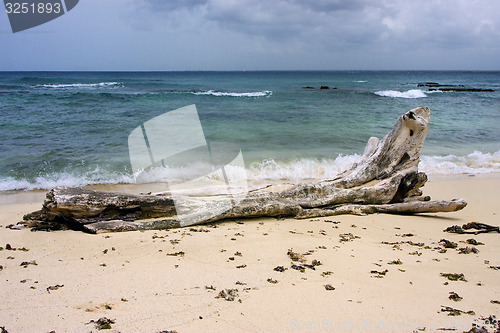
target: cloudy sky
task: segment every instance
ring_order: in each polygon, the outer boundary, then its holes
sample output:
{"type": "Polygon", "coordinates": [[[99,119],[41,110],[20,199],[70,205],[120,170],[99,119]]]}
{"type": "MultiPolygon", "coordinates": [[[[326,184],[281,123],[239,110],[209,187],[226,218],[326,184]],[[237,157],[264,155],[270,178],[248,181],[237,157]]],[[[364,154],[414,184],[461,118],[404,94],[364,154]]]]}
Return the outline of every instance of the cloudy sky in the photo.
{"type": "Polygon", "coordinates": [[[386,69],[405,70],[500,70],[500,0],[247,0],[80,0],[79,4],[68,13],[50,22],[22,32],[12,33],[4,7],[0,7],[0,70],[257,70],[345,70],[382,70],[386,69]]]}

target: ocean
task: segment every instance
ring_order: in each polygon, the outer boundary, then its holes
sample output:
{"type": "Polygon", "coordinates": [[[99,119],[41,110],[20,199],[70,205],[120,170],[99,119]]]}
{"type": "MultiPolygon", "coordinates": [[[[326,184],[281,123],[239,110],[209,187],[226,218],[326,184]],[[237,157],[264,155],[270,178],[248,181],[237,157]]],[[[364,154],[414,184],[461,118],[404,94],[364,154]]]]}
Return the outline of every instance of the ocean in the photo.
{"type": "MultiPolygon", "coordinates": [[[[57,186],[83,186],[91,184],[127,184],[136,182],[129,155],[128,138],[131,132],[149,120],[166,113],[190,105],[196,105],[204,136],[208,142],[228,142],[240,147],[249,180],[297,180],[331,178],[358,159],[371,136],[382,137],[389,132],[400,115],[418,106],[428,106],[431,111],[431,127],[422,152],[420,169],[431,174],[475,174],[500,172],[500,72],[404,71],[240,71],[235,72],[0,72],[0,191],[47,189],[57,186]]],[[[186,181],[193,174],[184,167],[161,174],[151,174],[145,182],[186,181]]]]}

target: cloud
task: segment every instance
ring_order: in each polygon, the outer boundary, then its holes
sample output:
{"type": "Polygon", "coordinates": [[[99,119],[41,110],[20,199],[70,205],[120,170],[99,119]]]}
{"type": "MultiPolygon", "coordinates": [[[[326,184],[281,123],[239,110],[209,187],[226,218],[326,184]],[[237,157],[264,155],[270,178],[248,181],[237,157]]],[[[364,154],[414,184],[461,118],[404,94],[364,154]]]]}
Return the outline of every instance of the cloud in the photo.
{"type": "Polygon", "coordinates": [[[84,57],[77,62],[85,69],[177,69],[469,69],[488,68],[499,69],[500,47],[500,1],[496,0],[376,0],[272,0],[106,0],[86,0],[65,17],[37,29],[57,31],[57,35],[33,38],[29,34],[6,36],[4,46],[8,63],[3,64],[4,68],[21,68],[9,65],[22,62],[33,63],[29,45],[37,45],[40,54],[62,54],[56,63],[71,63],[62,56],[70,50],[76,58],[80,53],[84,57]],[[59,46],[56,41],[64,40],[67,46],[59,46]],[[44,45],[53,45],[44,51],[44,45]]]}
{"type": "Polygon", "coordinates": [[[456,57],[458,53],[471,54],[478,52],[490,55],[500,37],[499,1],[491,0],[476,1],[472,0],[424,0],[420,1],[406,0],[317,0],[313,1],[293,0],[190,0],[184,1],[142,0],[141,7],[146,18],[140,18],[140,23],[154,25],[156,29],[183,32],[189,31],[192,37],[199,34],[213,41],[217,47],[224,47],[224,40],[231,41],[233,49],[245,50],[249,57],[267,55],[268,59],[278,57],[298,57],[289,63],[300,63],[299,58],[318,59],[318,67],[329,63],[329,59],[340,60],[352,66],[354,60],[367,63],[378,57],[378,63],[390,68],[391,64],[405,67],[404,58],[413,59],[416,64],[419,56],[425,66],[432,62],[432,57],[456,57]]]}
{"type": "Polygon", "coordinates": [[[437,2],[432,0],[416,1],[389,0],[383,1],[353,0],[317,0],[313,1],[289,0],[266,1],[262,0],[191,0],[183,1],[143,0],[146,6],[158,15],[174,15],[180,11],[187,11],[201,13],[200,20],[215,23],[225,29],[272,40],[280,40],[297,39],[323,33],[342,40],[364,43],[370,39],[383,40],[396,37],[399,41],[423,40],[434,41],[438,44],[445,42],[445,46],[464,40],[469,41],[487,31],[498,37],[500,2],[492,0],[488,1],[466,1],[446,0],[437,2]]]}
{"type": "Polygon", "coordinates": [[[155,15],[165,17],[173,17],[180,12],[202,13],[201,20],[214,23],[225,29],[253,36],[261,36],[271,40],[296,39],[304,36],[304,32],[315,32],[336,33],[329,28],[339,27],[347,12],[362,12],[366,5],[366,1],[356,0],[349,1],[331,0],[308,1],[292,0],[267,1],[263,0],[199,0],[166,2],[159,0],[144,0],[144,7],[152,11],[155,15]]]}

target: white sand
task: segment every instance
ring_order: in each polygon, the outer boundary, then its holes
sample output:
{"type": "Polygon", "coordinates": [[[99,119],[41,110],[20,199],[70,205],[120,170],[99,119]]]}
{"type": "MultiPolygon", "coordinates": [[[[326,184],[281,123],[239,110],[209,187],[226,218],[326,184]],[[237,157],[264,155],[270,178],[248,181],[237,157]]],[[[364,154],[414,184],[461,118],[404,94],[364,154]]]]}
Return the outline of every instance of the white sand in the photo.
{"type": "Polygon", "coordinates": [[[469,204],[462,212],[411,216],[380,215],[360,216],[341,216],[309,220],[254,219],[217,224],[217,228],[196,227],[210,232],[197,232],[190,229],[91,235],[76,231],[42,232],[5,229],[6,225],[18,222],[23,214],[39,209],[42,202],[14,204],[12,199],[0,207],[0,266],[0,325],[10,332],[97,332],[94,324],[88,322],[104,317],[116,320],[109,332],[156,332],[167,330],[182,332],[409,332],[418,329],[433,332],[441,328],[458,328],[457,332],[468,331],[476,318],[500,313],[500,305],[490,302],[500,299],[500,271],[489,266],[500,266],[500,234],[461,235],[442,232],[446,227],[474,221],[500,226],[499,209],[500,177],[482,177],[463,177],[453,180],[433,179],[424,187],[424,193],[435,199],[465,198],[469,204]],[[443,237],[456,243],[465,248],[465,239],[473,238],[485,244],[476,246],[478,254],[460,254],[454,248],[440,254],[438,243],[443,237]],[[311,250],[312,254],[305,256],[309,265],[314,258],[323,264],[301,272],[291,268],[292,261],[287,254],[289,248],[301,254],[311,250]],[[474,315],[449,316],[440,310],[444,305],[466,311],[475,311],[474,315]],[[225,288],[239,289],[234,302],[214,297],[225,288]],[[463,273],[468,282],[449,281],[439,273],[463,273]],[[403,243],[396,248],[381,242],[404,242],[425,243],[429,248],[403,243]],[[339,242],[339,235],[348,233],[360,237],[348,242],[339,242]],[[456,303],[447,298],[450,292],[455,292],[464,299],[456,303]],[[15,248],[26,247],[30,251],[6,250],[6,243],[15,248]],[[38,265],[19,266],[22,262],[35,260],[38,265]],[[381,279],[370,271],[387,271],[381,279]],[[278,265],[288,269],[283,272],[273,271],[278,265]],[[399,258],[401,265],[387,264],[399,258]],[[168,256],[181,251],[185,256],[168,256]],[[326,283],[336,290],[325,290],[326,283]],[[46,288],[61,285],[54,291],[46,288]],[[333,274],[321,276],[329,270],[333,274]]]}

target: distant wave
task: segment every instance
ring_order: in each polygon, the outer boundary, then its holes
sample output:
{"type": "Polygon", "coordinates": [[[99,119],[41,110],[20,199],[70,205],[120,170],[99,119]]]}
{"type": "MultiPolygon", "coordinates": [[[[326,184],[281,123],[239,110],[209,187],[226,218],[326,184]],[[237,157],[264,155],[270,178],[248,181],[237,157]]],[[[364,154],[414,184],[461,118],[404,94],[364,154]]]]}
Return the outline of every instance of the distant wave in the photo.
{"type": "MultiPolygon", "coordinates": [[[[331,179],[335,177],[358,161],[361,156],[357,154],[351,155],[340,155],[334,159],[325,159],[303,158],[290,161],[283,161],[268,159],[247,166],[247,176],[249,181],[277,181],[298,182],[309,179],[331,179]]],[[[0,178],[0,191],[48,189],[58,186],[83,186],[93,184],[110,184],[137,183],[132,174],[123,174],[97,169],[90,172],[76,175],[66,172],[56,173],[38,177],[34,180],[16,179],[10,177],[0,178]]],[[[428,174],[447,175],[500,173],[500,150],[494,153],[484,153],[476,151],[465,156],[448,155],[444,156],[421,156],[421,161],[419,165],[420,170],[428,174]]],[[[141,183],[166,182],[183,182],[197,177],[201,174],[206,174],[207,166],[202,163],[197,163],[187,168],[156,168],[148,170],[141,176],[141,183]]],[[[212,175],[200,179],[209,183],[217,180],[212,175]]]]}
{"type": "Polygon", "coordinates": [[[240,92],[221,92],[212,90],[209,90],[205,91],[199,91],[191,92],[192,94],[197,95],[210,95],[220,97],[267,97],[271,96],[273,92],[271,91],[246,92],[238,93],[240,92]]]}
{"type": "Polygon", "coordinates": [[[140,92],[132,93],[138,95],[147,95],[170,94],[190,94],[202,96],[228,97],[270,97],[273,93],[272,91],[268,91],[246,92],[225,92],[213,90],[203,90],[199,91],[195,90],[165,90],[161,91],[156,91],[140,92]]]}
{"type": "Polygon", "coordinates": [[[410,99],[419,98],[423,98],[427,97],[426,93],[424,91],[417,89],[412,89],[414,90],[409,90],[404,92],[391,90],[376,91],[375,94],[379,96],[385,97],[398,98],[406,98],[410,99]]]}
{"type": "Polygon", "coordinates": [[[60,84],[42,84],[36,85],[37,87],[50,88],[62,89],[71,88],[105,88],[122,87],[124,83],[116,82],[100,82],[98,83],[82,83],[60,84]]]}

